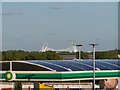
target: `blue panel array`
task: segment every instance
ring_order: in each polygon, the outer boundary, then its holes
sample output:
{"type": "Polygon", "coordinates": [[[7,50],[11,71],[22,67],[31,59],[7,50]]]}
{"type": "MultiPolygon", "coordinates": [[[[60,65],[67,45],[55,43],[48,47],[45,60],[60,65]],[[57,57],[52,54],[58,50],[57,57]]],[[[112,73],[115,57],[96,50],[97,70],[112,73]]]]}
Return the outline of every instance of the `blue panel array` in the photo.
{"type": "Polygon", "coordinates": [[[104,61],[112,64],[114,64],[120,67],[120,60],[106,60],[104,61]]]}
{"type": "Polygon", "coordinates": [[[119,67],[114,64],[107,63],[106,61],[102,60],[101,61],[99,60],[95,62],[98,63],[111,69],[112,70],[120,70],[120,67],[119,67]]]}
{"type": "Polygon", "coordinates": [[[30,61],[30,62],[44,66],[52,69],[58,71],[69,71],[67,69],[63,68],[62,67],[49,62],[41,61],[30,61]]]}
{"type": "Polygon", "coordinates": [[[64,67],[68,68],[68,70],[77,71],[81,71],[86,70],[84,68],[80,67],[79,67],[71,62],[72,61],[67,61],[67,60],[63,62],[62,63],[59,59],[59,61],[49,61],[52,63],[56,63],[54,64],[60,65],[64,67]]]}
{"type": "MultiPolygon", "coordinates": [[[[66,71],[92,71],[93,69],[93,60],[40,60],[36,61],[28,61],[34,64],[42,65],[46,67],[50,68],[54,70],[63,72],[66,71]]],[[[96,66],[96,70],[120,70],[120,64],[119,66],[120,61],[118,60],[96,60],[96,64],[95,62],[96,66]]]]}

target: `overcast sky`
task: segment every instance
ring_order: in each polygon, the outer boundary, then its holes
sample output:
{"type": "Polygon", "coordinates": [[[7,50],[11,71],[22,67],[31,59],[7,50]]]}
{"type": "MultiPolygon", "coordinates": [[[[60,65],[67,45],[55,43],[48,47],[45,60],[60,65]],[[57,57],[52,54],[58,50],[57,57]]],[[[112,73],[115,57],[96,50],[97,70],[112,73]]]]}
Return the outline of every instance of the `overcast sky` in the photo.
{"type": "Polygon", "coordinates": [[[114,49],[118,48],[118,9],[117,2],[83,2],[65,2],[56,2],[58,3],[50,2],[44,2],[46,3],[40,2],[31,2],[24,3],[26,2],[20,3],[8,2],[4,2],[2,5],[2,40],[3,50],[12,50],[16,49],[33,51],[39,51],[44,43],[48,43],[49,48],[59,49],[63,49],[72,46],[72,43],[79,44],[83,44],[82,51],[87,51],[91,50],[91,47],[87,44],[94,42],[98,43],[97,50],[107,50],[114,49]]]}

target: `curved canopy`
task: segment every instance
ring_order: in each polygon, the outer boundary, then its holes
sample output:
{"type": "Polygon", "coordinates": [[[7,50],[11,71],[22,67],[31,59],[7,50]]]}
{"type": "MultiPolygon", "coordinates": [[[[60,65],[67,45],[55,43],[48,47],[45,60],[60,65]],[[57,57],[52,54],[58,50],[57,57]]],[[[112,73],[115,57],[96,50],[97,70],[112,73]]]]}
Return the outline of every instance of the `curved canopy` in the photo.
{"type": "MultiPolygon", "coordinates": [[[[27,61],[34,64],[36,64],[41,65],[47,67],[51,69],[59,72],[70,71],[92,71],[93,69],[93,60],[38,60],[40,61],[36,60],[38,61],[34,60],[36,61],[32,60],[34,61],[27,61]]],[[[96,60],[96,70],[120,70],[120,64],[119,66],[120,61],[118,60],[96,60]]]]}
{"type": "MultiPolygon", "coordinates": [[[[14,80],[27,81],[25,80],[38,81],[62,81],[79,80],[86,80],[93,79],[93,60],[30,60],[28,61],[15,61],[9,62],[11,61],[6,61],[0,62],[0,66],[2,66],[2,68],[0,74],[0,80],[6,80],[6,73],[10,72],[14,74],[15,77],[14,80]]],[[[116,78],[119,77],[120,77],[120,61],[118,60],[96,60],[96,65],[95,70],[96,68],[95,75],[96,79],[116,78]]]]}

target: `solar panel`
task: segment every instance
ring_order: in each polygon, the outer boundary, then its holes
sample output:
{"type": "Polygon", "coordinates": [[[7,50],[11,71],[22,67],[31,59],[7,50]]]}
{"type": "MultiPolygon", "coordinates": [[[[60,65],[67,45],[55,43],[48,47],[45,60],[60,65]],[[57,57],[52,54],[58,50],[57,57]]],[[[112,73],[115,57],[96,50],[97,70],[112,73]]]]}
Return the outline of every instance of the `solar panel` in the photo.
{"type": "Polygon", "coordinates": [[[75,60],[78,62],[89,65],[89,66],[93,67],[93,60],[75,60]]]}
{"type": "Polygon", "coordinates": [[[71,61],[65,61],[67,60],[63,61],[59,61],[61,60],[57,61],[53,60],[54,61],[47,61],[61,66],[68,68],[68,70],[75,71],[81,71],[86,70],[84,68],[76,66],[72,63],[69,62],[71,61]]]}
{"type": "Polygon", "coordinates": [[[84,72],[86,70],[92,70],[93,68],[88,65],[75,61],[69,61],[68,63],[72,64],[80,68],[83,68],[84,72]]]}
{"type": "Polygon", "coordinates": [[[108,63],[103,60],[100,61],[99,59],[98,61],[95,62],[98,63],[104,66],[108,66],[107,67],[112,69],[110,70],[118,70],[119,69],[120,71],[120,67],[117,67],[116,65],[108,63]]]}
{"type": "MultiPolygon", "coordinates": [[[[101,60],[96,60],[96,64],[95,62],[96,66],[96,68],[99,68],[101,70],[119,70],[120,69],[118,65],[117,67],[118,64],[116,59],[116,61],[112,60],[107,60],[108,61],[113,61],[111,63],[113,64],[106,63],[106,60],[101,60]],[[114,64],[115,64],[115,65],[114,66],[114,64]]],[[[93,67],[93,60],[80,60],[82,61],[77,61],[82,63],[84,64],[87,64],[93,67]]]]}
{"type": "Polygon", "coordinates": [[[48,63],[44,61],[30,61],[33,63],[45,66],[54,70],[59,71],[68,71],[68,70],[57,65],[53,64],[49,62],[48,63]]]}
{"type": "MultiPolygon", "coordinates": [[[[46,67],[53,69],[51,70],[61,71],[59,72],[70,71],[93,71],[93,60],[41,60],[37,61],[28,61],[36,64],[42,65],[46,67]]],[[[118,64],[118,60],[96,60],[96,70],[120,70],[120,66],[118,64]]]]}
{"type": "Polygon", "coordinates": [[[98,63],[96,61],[96,68],[99,68],[101,70],[110,70],[112,69],[108,67],[103,65],[104,64],[98,63]]]}
{"type": "Polygon", "coordinates": [[[120,67],[120,60],[106,60],[104,61],[112,64],[114,64],[120,67]]]}
{"type": "MultiPolygon", "coordinates": [[[[84,60],[86,61],[79,61],[79,62],[84,64],[86,69],[86,66],[89,66],[91,71],[92,69],[93,71],[93,61],[91,60],[87,61],[89,60],[84,60]]],[[[111,69],[98,63],[94,64],[96,65],[96,70],[99,70],[97,69],[102,70],[111,70],[111,69]]]]}

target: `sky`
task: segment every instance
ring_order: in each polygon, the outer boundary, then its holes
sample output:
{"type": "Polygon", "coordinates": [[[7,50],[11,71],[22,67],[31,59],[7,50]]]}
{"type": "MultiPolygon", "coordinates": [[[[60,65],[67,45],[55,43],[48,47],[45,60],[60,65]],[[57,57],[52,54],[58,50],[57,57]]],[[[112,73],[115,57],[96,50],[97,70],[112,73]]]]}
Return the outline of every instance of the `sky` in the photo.
{"type": "Polygon", "coordinates": [[[2,14],[1,12],[2,18],[2,50],[20,50],[35,51],[39,51],[43,45],[44,43],[48,43],[48,47],[55,49],[62,49],[70,47],[73,43],[76,44],[82,44],[82,50],[85,51],[89,51],[93,48],[87,44],[93,43],[97,43],[99,44],[96,48],[96,50],[109,50],[118,48],[118,9],[117,2],[3,2],[2,5],[2,14]]]}
{"type": "MultiPolygon", "coordinates": [[[[0,51],[2,51],[2,15],[0,15],[0,51]]],[[[0,13],[2,13],[2,3],[0,1],[0,13]]],[[[1,54],[0,53],[0,55],[1,55],[1,54]]],[[[0,59],[1,59],[1,58],[0,57],[0,59]]]]}

